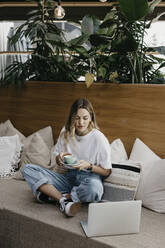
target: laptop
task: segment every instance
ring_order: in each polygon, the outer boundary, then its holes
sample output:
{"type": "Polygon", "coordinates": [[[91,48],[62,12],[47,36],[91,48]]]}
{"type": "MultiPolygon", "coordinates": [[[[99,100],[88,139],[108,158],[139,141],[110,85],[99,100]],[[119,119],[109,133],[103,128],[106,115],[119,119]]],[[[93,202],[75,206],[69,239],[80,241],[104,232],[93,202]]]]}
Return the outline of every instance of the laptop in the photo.
{"type": "Polygon", "coordinates": [[[133,200],[129,201],[126,201],[108,202],[90,203],[88,207],[88,220],[86,221],[82,221],[80,222],[83,229],[87,237],[101,236],[110,235],[118,235],[123,234],[138,233],[140,228],[141,210],[142,201],[140,200],[133,200]]]}

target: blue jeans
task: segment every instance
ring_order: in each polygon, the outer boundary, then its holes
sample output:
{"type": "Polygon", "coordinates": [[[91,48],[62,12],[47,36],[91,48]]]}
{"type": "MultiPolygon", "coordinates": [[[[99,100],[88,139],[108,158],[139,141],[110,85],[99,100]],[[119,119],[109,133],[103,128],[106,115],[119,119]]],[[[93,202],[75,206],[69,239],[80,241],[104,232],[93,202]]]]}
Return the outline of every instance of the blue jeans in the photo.
{"type": "Polygon", "coordinates": [[[54,186],[59,192],[64,193],[70,193],[71,197],[74,202],[97,202],[101,200],[102,199],[103,191],[103,185],[102,178],[100,175],[86,171],[79,171],[75,169],[70,170],[65,174],[60,174],[48,169],[44,168],[40,166],[31,164],[28,164],[24,166],[24,167],[21,171],[25,179],[35,195],[37,194],[37,191],[40,186],[44,184],[49,184],[54,185],[54,186]]]}

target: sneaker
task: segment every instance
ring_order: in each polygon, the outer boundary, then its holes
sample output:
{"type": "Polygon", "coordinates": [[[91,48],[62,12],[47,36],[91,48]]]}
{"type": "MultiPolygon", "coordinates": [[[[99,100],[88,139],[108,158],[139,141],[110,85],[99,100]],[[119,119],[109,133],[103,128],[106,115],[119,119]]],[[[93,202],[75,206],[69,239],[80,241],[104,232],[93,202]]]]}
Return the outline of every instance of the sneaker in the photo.
{"type": "Polygon", "coordinates": [[[81,203],[79,202],[74,202],[70,199],[65,198],[67,197],[62,197],[59,202],[60,204],[60,211],[64,213],[65,213],[66,216],[75,216],[79,209],[80,209],[81,205],[81,203]]]}
{"type": "Polygon", "coordinates": [[[40,203],[49,203],[58,202],[56,200],[41,192],[38,192],[36,196],[37,201],[40,203]]]}
{"type": "MultiPolygon", "coordinates": [[[[40,192],[37,192],[36,198],[39,203],[57,203],[57,200],[53,199],[55,198],[50,197],[47,195],[39,191],[40,192]]],[[[62,195],[68,199],[72,199],[70,197],[70,194],[64,194],[62,195]]]]}

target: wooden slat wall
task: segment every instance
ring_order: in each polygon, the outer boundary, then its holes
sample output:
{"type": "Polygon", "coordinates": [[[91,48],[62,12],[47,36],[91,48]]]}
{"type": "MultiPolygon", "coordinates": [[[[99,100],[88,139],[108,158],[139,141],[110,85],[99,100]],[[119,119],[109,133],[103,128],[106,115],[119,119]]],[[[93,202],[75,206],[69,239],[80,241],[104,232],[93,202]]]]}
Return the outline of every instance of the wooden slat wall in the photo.
{"type": "Polygon", "coordinates": [[[118,85],[114,84],[94,84],[91,88],[87,89],[84,83],[65,83],[43,82],[28,82],[26,87],[21,89],[13,88],[0,88],[0,122],[10,119],[17,129],[26,135],[28,135],[39,129],[48,125],[52,125],[55,141],[66,119],[71,105],[74,100],[80,97],[86,97],[93,103],[98,123],[101,129],[111,142],[116,138],[121,138],[121,139],[126,147],[128,153],[130,153],[135,138],[138,137],[156,153],[163,158],[165,155],[165,85],[138,85],[122,84],[118,85]]]}

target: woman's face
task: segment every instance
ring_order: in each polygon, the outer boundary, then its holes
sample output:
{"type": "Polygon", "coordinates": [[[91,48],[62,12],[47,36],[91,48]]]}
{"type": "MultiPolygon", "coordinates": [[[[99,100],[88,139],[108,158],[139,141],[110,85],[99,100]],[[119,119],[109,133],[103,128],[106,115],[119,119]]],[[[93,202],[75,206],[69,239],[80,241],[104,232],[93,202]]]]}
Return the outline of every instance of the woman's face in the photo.
{"type": "Polygon", "coordinates": [[[79,135],[86,135],[84,134],[88,133],[88,128],[89,124],[91,121],[90,113],[85,109],[83,108],[79,108],[81,109],[78,109],[75,119],[75,125],[76,133],[79,135]]]}

